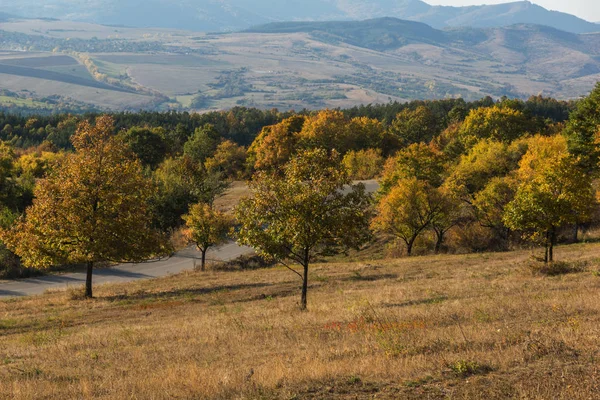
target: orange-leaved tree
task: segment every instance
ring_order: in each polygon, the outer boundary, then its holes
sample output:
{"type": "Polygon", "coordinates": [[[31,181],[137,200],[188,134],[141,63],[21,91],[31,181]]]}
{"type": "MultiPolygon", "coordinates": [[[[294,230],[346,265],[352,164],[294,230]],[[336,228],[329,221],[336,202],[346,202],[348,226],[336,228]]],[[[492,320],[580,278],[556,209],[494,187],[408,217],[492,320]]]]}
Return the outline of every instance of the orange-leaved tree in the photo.
{"type": "Polygon", "coordinates": [[[92,297],[92,275],[94,266],[101,262],[133,262],[168,253],[169,249],[162,236],[151,227],[151,215],[147,202],[153,191],[151,181],[144,177],[141,165],[120,138],[113,135],[114,123],[111,117],[103,116],[96,119],[95,125],[82,121],[72,139],[76,152],[62,160],[45,179],[40,180],[35,187],[33,205],[27,209],[24,217],[11,230],[2,232],[2,238],[8,247],[21,257],[25,265],[41,268],[68,263],[83,263],[87,264],[86,297],[92,297]]]}

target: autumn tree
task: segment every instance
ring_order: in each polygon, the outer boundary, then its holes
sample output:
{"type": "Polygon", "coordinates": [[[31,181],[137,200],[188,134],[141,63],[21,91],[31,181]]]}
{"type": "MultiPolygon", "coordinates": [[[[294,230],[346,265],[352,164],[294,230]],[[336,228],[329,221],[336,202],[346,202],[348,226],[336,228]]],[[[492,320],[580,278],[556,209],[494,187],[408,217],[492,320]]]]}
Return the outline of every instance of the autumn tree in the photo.
{"type": "Polygon", "coordinates": [[[223,140],[217,147],[213,156],[207,159],[205,163],[205,169],[210,172],[215,173],[220,173],[223,177],[231,179],[240,179],[244,174],[246,159],[246,149],[229,140],[223,140]]]}
{"type": "Polygon", "coordinates": [[[61,263],[86,263],[87,273],[85,293],[86,297],[92,297],[92,275],[94,266],[101,262],[115,262],[138,261],[165,252],[166,248],[160,237],[151,227],[151,216],[149,212],[148,201],[153,189],[151,182],[143,176],[140,163],[133,156],[122,141],[113,135],[113,119],[107,116],[96,118],[96,123],[82,122],[72,140],[76,152],[69,157],[65,157],[61,164],[36,186],[34,204],[26,210],[25,217],[19,221],[13,229],[2,232],[2,238],[10,249],[20,256],[25,265],[42,268],[61,263]]]}
{"type": "Polygon", "coordinates": [[[517,184],[517,180],[511,176],[505,176],[503,177],[495,177],[491,179],[483,189],[475,194],[472,204],[475,216],[477,220],[483,227],[491,229],[498,235],[499,241],[503,242],[507,244],[510,237],[510,230],[504,222],[504,216],[506,207],[514,198],[517,184]]]}
{"type": "Polygon", "coordinates": [[[447,234],[450,230],[461,223],[465,219],[464,206],[460,200],[450,191],[443,186],[438,188],[430,188],[433,192],[431,197],[433,201],[437,202],[437,212],[435,212],[430,224],[431,229],[435,235],[436,241],[434,250],[437,255],[441,251],[447,234]]]}
{"type": "Polygon", "coordinates": [[[458,196],[465,201],[471,204],[476,193],[484,189],[491,179],[498,177],[503,177],[518,167],[518,163],[522,156],[527,150],[527,142],[516,141],[509,145],[501,142],[489,139],[484,139],[475,144],[466,155],[462,156],[459,162],[450,172],[445,184],[450,189],[458,196]]]}
{"type": "Polygon", "coordinates": [[[357,151],[371,149],[380,149],[386,152],[392,150],[388,147],[393,146],[392,139],[381,122],[376,119],[364,117],[355,117],[350,120],[348,128],[351,142],[347,146],[349,150],[357,151]]]}
{"type": "Polygon", "coordinates": [[[233,225],[232,218],[217,210],[211,204],[197,203],[190,207],[189,213],[183,216],[186,223],[187,231],[187,236],[190,242],[194,243],[201,253],[201,270],[204,271],[206,262],[206,254],[209,248],[215,246],[225,243],[228,239],[228,235],[233,225]]]}
{"type": "Polygon", "coordinates": [[[302,129],[305,122],[305,117],[301,116],[292,116],[275,125],[264,127],[261,132],[254,141],[248,150],[248,161],[251,167],[258,171],[268,171],[272,172],[279,171],[282,166],[288,162],[297,149],[298,141],[298,134],[302,129]]]}
{"type": "Polygon", "coordinates": [[[455,122],[450,125],[430,142],[430,146],[445,156],[449,160],[456,160],[460,158],[460,156],[464,154],[466,150],[460,136],[461,123],[455,122]]]}
{"type": "Polygon", "coordinates": [[[16,157],[14,151],[7,143],[0,141],[0,204],[9,205],[13,202],[15,189],[14,180],[14,164],[16,157]]]}
{"type": "Polygon", "coordinates": [[[380,175],[384,164],[384,160],[379,149],[365,149],[367,150],[354,151],[350,151],[343,157],[342,164],[347,171],[351,179],[356,180],[363,180],[372,179],[380,175]]]}
{"type": "Polygon", "coordinates": [[[496,105],[492,107],[484,107],[471,110],[469,114],[461,125],[460,132],[460,136],[465,147],[469,148],[482,139],[488,139],[501,142],[508,143],[522,136],[527,132],[532,133],[531,130],[535,128],[532,124],[531,120],[521,111],[508,107],[503,107],[496,105]]]}
{"type": "Polygon", "coordinates": [[[200,202],[212,204],[216,197],[225,191],[229,185],[228,181],[223,180],[220,171],[208,171],[200,164],[185,154],[176,158],[168,158],[153,172],[153,180],[157,189],[152,196],[151,200],[156,226],[165,231],[181,226],[182,221],[181,216],[187,213],[189,209],[189,205],[200,202]]]}
{"type": "Polygon", "coordinates": [[[308,118],[307,118],[299,135],[300,142],[303,148],[313,148],[334,149],[343,155],[349,150],[354,148],[355,144],[353,132],[350,128],[350,121],[341,111],[331,110],[323,110],[308,118]]]}
{"type": "Polygon", "coordinates": [[[507,205],[503,219],[505,224],[511,229],[521,231],[526,237],[542,241],[545,247],[545,255],[544,259],[546,263],[553,261],[553,249],[557,239],[558,229],[564,226],[585,222],[591,217],[596,202],[590,176],[578,166],[578,160],[566,151],[566,142],[562,136],[551,138],[539,138],[540,143],[535,150],[531,150],[522,158],[517,175],[520,182],[513,200],[507,205]],[[561,147],[565,150],[558,152],[551,150],[561,147]],[[542,152],[545,142],[547,149],[542,152]]]}
{"type": "Polygon", "coordinates": [[[427,182],[433,186],[439,186],[443,180],[443,176],[446,171],[443,154],[427,144],[421,143],[415,143],[399,151],[395,156],[388,159],[385,164],[381,184],[381,193],[388,193],[400,180],[404,179],[415,178],[421,181],[427,182]]]}
{"type": "Polygon", "coordinates": [[[401,111],[395,118],[390,127],[390,132],[394,135],[399,138],[401,143],[406,146],[415,143],[429,143],[440,131],[440,126],[434,114],[426,106],[418,106],[415,110],[407,109],[401,111]]]}
{"type": "Polygon", "coordinates": [[[239,233],[239,242],[251,246],[265,256],[279,260],[296,273],[302,280],[301,308],[306,310],[309,266],[317,255],[334,253],[350,248],[358,248],[370,238],[369,224],[370,214],[370,196],[365,193],[364,185],[351,185],[345,169],[341,167],[339,154],[334,151],[330,153],[323,149],[313,149],[299,152],[284,168],[283,175],[279,176],[261,172],[257,173],[250,185],[251,196],[242,200],[236,210],[236,218],[241,227],[239,233]],[[302,274],[288,265],[289,261],[299,264],[303,269],[302,274]]]}
{"type": "Polygon", "coordinates": [[[427,229],[436,218],[440,218],[444,204],[444,200],[441,196],[439,191],[426,182],[413,178],[407,178],[399,181],[380,201],[377,207],[377,214],[372,223],[372,229],[389,234],[403,241],[406,245],[408,256],[412,254],[414,243],[421,233],[427,229]]]}

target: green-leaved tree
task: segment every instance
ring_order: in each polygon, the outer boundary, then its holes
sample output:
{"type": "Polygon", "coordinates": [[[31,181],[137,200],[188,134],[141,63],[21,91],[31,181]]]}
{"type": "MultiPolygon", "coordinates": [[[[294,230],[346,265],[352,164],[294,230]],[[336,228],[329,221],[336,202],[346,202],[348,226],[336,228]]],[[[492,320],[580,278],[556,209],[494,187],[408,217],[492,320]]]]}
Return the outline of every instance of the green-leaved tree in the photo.
{"type": "Polygon", "coordinates": [[[371,197],[366,193],[363,185],[351,185],[346,171],[341,165],[340,155],[334,151],[330,153],[323,149],[303,150],[285,166],[282,176],[269,175],[261,172],[257,173],[250,184],[251,196],[242,200],[236,210],[236,218],[241,226],[239,232],[239,242],[254,247],[260,254],[280,261],[302,278],[301,309],[306,310],[309,266],[317,255],[330,254],[350,248],[358,248],[371,238],[369,227],[371,197]],[[288,265],[289,260],[302,266],[303,272],[298,272],[288,265]]]}

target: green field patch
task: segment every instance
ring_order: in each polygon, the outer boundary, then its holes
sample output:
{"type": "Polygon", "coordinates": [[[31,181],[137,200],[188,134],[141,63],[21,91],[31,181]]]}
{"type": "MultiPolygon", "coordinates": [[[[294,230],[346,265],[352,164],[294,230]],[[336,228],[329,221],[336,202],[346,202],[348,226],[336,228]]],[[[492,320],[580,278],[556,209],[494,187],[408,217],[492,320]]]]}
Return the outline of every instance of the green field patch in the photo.
{"type": "Polygon", "coordinates": [[[55,105],[45,103],[29,99],[24,99],[5,96],[0,96],[0,105],[12,105],[20,107],[36,108],[45,109],[51,109],[55,107],[55,105]]]}
{"type": "Polygon", "coordinates": [[[116,64],[101,60],[98,58],[94,58],[93,61],[97,67],[99,72],[113,78],[120,79],[127,74],[127,68],[121,65],[116,64]]]}
{"type": "Polygon", "coordinates": [[[176,96],[176,101],[182,105],[183,107],[187,108],[191,107],[191,106],[193,99],[197,96],[193,95],[183,95],[181,96],[176,96]]]}

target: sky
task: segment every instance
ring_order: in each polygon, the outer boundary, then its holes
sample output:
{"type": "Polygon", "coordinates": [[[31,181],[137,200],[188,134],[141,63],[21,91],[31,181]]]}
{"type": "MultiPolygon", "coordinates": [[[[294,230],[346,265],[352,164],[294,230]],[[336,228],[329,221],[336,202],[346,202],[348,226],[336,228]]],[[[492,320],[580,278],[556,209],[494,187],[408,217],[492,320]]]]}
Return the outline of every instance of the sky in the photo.
{"type": "MultiPolygon", "coordinates": [[[[594,22],[600,22],[600,0],[531,0],[531,2],[548,9],[564,12],[575,15],[586,20],[594,22]]],[[[424,0],[427,4],[436,5],[462,6],[469,5],[494,4],[510,2],[512,0],[424,0]]]]}

